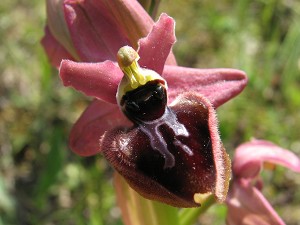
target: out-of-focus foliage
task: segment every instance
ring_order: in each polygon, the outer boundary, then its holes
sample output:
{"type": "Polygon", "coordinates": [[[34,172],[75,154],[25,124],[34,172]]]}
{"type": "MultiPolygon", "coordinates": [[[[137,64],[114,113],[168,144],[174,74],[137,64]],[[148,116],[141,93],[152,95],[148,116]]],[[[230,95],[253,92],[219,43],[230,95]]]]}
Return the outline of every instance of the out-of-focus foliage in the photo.
{"type": "MultiPolygon", "coordinates": [[[[63,88],[57,75],[57,71],[50,67],[39,42],[42,36],[45,19],[45,1],[3,0],[0,4],[0,182],[0,225],[19,224],[90,224],[94,225],[111,224],[116,225],[121,224],[119,211],[116,206],[112,181],[112,170],[101,156],[82,158],[69,151],[67,144],[68,131],[90,100],[70,89],[63,88]]],[[[249,76],[249,85],[241,95],[218,109],[220,124],[220,131],[226,147],[231,153],[238,144],[252,137],[267,139],[293,151],[300,156],[300,113],[300,3],[296,0],[268,0],[242,1],[224,0],[220,1],[198,0],[162,0],[159,10],[166,12],[176,19],[177,23],[176,31],[177,41],[174,51],[180,65],[199,67],[230,67],[245,70],[249,76]]],[[[266,183],[264,193],[288,224],[299,224],[300,205],[300,176],[277,167],[272,173],[263,173],[266,183]]],[[[223,224],[227,210],[222,206],[215,206],[200,218],[201,224],[223,224]]]]}

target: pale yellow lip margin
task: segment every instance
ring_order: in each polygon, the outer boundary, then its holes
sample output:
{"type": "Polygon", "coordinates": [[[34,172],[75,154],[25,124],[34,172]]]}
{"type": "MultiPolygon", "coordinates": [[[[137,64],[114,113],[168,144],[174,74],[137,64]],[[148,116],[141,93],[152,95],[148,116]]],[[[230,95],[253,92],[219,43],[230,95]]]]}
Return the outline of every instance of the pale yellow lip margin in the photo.
{"type": "Polygon", "coordinates": [[[207,193],[202,193],[204,194],[199,193],[195,193],[194,196],[194,201],[199,204],[201,205],[202,204],[213,194],[209,192],[207,193]]]}

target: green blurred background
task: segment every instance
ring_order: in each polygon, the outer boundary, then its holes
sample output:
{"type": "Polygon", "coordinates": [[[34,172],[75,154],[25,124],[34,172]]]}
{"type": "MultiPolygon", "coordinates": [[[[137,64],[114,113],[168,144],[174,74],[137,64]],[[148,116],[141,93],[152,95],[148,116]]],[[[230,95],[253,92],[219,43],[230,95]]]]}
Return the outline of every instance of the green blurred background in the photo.
{"type": "MultiPolygon", "coordinates": [[[[62,86],[57,75],[57,71],[50,66],[39,42],[42,37],[45,20],[45,2],[38,0],[1,0],[0,5],[0,225],[21,224],[46,224],[79,225],[84,224],[97,225],[108,224],[117,225],[122,224],[119,211],[115,204],[115,197],[111,178],[112,170],[101,156],[82,158],[69,151],[67,144],[69,130],[91,99],[62,86]]],[[[227,149],[231,155],[237,145],[252,138],[267,139],[292,151],[300,156],[300,28],[300,2],[296,0],[246,0],[242,1],[224,0],[217,1],[203,0],[162,0],[159,12],[166,12],[176,19],[177,44],[174,49],[179,65],[204,68],[221,67],[230,67],[245,70],[249,77],[249,84],[241,95],[218,109],[221,135],[227,149]]],[[[262,173],[265,181],[264,193],[287,223],[293,225],[300,224],[300,175],[278,167],[274,171],[262,173]]],[[[226,211],[225,206],[215,206],[199,219],[199,224],[223,224],[226,211]]]]}

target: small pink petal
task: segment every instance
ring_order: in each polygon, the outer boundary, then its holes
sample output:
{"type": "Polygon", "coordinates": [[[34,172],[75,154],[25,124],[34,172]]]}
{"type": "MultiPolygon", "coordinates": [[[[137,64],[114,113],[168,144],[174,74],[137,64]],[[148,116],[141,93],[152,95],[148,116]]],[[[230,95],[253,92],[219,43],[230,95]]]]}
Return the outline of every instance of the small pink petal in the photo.
{"type": "Polygon", "coordinates": [[[251,185],[252,182],[242,179],[234,183],[227,198],[226,203],[228,207],[227,221],[226,221],[228,225],[281,225],[285,224],[273,208],[260,191],[251,185]]]}
{"type": "Polygon", "coordinates": [[[264,162],[268,162],[273,164],[277,164],[288,168],[296,172],[300,172],[300,158],[290,151],[282,148],[270,142],[262,140],[254,140],[243,144],[238,147],[234,155],[233,172],[237,177],[241,177],[248,178],[257,176],[262,168],[264,162]]]}
{"type": "Polygon", "coordinates": [[[95,1],[90,1],[66,0],[64,4],[65,19],[66,19],[70,34],[74,44],[82,61],[95,62],[100,62],[106,60],[112,60],[116,61],[116,54],[120,47],[130,44],[129,43],[126,36],[119,28],[119,24],[117,24],[109,13],[102,0],[95,8],[95,1]]]}
{"type": "Polygon", "coordinates": [[[63,60],[61,64],[59,73],[62,80],[64,86],[71,86],[77,90],[82,92],[87,95],[101,99],[108,102],[116,104],[116,94],[118,85],[122,79],[123,75],[122,71],[111,61],[107,61],[100,63],[81,63],[75,62],[68,60],[63,60]]]}
{"type": "Polygon", "coordinates": [[[76,153],[82,156],[87,156],[94,155],[101,152],[100,146],[101,142],[101,139],[105,132],[117,126],[130,126],[131,124],[125,116],[121,112],[116,104],[111,104],[97,100],[94,100],[83,113],[77,121],[73,127],[70,134],[69,143],[71,149],[76,153]]]}
{"type": "Polygon", "coordinates": [[[139,63],[142,66],[155,71],[159,74],[163,74],[162,73],[166,60],[170,53],[173,45],[176,41],[175,32],[175,21],[170,17],[166,14],[162,14],[159,19],[157,23],[154,25],[152,30],[146,38],[140,39],[139,44],[139,50],[138,50],[140,57],[139,63]]]}
{"type": "Polygon", "coordinates": [[[49,29],[47,26],[45,29],[45,35],[41,41],[41,43],[43,46],[47,54],[48,58],[50,62],[54,67],[59,68],[60,64],[62,59],[70,59],[72,60],[73,58],[65,49],[53,36],[49,30],[49,29]]]}
{"type": "Polygon", "coordinates": [[[216,107],[217,107],[239,94],[245,87],[247,83],[247,79],[246,75],[243,71],[232,69],[198,69],[182,67],[174,66],[165,66],[163,73],[163,77],[167,80],[168,84],[169,90],[168,90],[169,102],[172,102],[180,93],[188,91],[200,93],[207,97],[212,103],[216,107]]]}

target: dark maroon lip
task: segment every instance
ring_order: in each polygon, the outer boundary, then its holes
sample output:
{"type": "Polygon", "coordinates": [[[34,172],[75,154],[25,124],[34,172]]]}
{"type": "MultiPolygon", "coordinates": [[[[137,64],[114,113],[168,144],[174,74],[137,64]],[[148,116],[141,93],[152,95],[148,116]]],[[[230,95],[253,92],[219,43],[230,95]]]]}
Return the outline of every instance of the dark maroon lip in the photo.
{"type": "MultiPolygon", "coordinates": [[[[189,95],[178,99],[175,105],[167,107],[163,116],[151,121],[140,121],[130,128],[118,128],[105,134],[102,143],[103,154],[111,164],[127,181],[130,185],[142,195],[148,198],[161,201],[174,206],[181,207],[194,207],[198,205],[194,200],[195,193],[214,193],[217,181],[217,170],[215,162],[215,152],[213,142],[216,141],[214,135],[211,131],[209,120],[210,115],[209,111],[210,109],[198,96],[189,95]]],[[[225,150],[220,144],[221,148],[217,150],[223,153],[219,155],[226,155],[225,150]]],[[[224,168],[228,171],[227,165],[224,158],[224,168]]]]}

